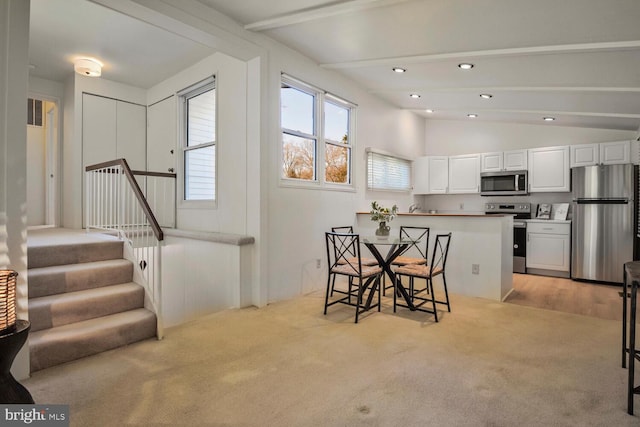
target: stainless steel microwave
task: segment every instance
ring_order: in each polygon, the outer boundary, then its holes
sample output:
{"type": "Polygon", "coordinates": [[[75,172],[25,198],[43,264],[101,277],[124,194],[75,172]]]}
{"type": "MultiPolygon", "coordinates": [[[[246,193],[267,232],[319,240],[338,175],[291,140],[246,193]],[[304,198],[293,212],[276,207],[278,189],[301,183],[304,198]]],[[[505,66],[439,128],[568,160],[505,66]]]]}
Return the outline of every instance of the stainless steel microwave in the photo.
{"type": "Polygon", "coordinates": [[[528,195],[528,179],[526,170],[520,170],[518,171],[486,172],[481,174],[480,179],[481,180],[480,193],[483,196],[516,195],[528,195]]]}

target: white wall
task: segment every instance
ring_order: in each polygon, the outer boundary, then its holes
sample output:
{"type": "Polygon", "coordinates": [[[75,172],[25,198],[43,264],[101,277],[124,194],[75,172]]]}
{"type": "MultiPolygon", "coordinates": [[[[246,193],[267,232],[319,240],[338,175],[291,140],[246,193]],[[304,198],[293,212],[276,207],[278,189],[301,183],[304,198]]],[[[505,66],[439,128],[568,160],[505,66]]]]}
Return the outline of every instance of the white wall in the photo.
{"type": "MultiPolygon", "coordinates": [[[[45,127],[27,125],[27,185],[28,189],[27,194],[27,226],[41,225],[45,224],[45,162],[46,156],[45,127]]],[[[43,110],[43,115],[47,114],[43,110]]]]}
{"type": "Polygon", "coordinates": [[[616,130],[567,127],[552,125],[533,125],[491,122],[481,122],[446,120],[437,120],[427,119],[425,125],[425,136],[424,155],[452,155],[542,147],[548,146],[569,145],[634,139],[636,132],[616,130]]]}
{"type": "Polygon", "coordinates": [[[323,234],[333,226],[355,225],[355,212],[369,209],[371,201],[377,200],[384,205],[398,204],[405,212],[414,199],[409,193],[371,192],[366,189],[366,147],[373,147],[411,158],[422,155],[424,137],[424,120],[413,113],[397,109],[360,89],[357,84],[342,77],[331,71],[322,69],[306,58],[275,43],[267,43],[270,55],[269,91],[268,122],[270,127],[267,144],[269,152],[268,228],[269,238],[267,253],[269,273],[268,278],[268,300],[273,301],[288,298],[317,289],[323,289],[326,283],[326,248],[323,234]],[[283,72],[357,104],[353,177],[355,184],[355,192],[292,188],[280,186],[280,146],[281,142],[279,110],[280,76],[283,72]],[[317,260],[322,260],[322,268],[316,268],[317,260]]]}
{"type": "MultiPolygon", "coordinates": [[[[176,133],[174,137],[176,152],[179,153],[179,136],[178,115],[180,110],[177,106],[178,99],[174,94],[213,75],[216,75],[217,109],[217,207],[198,207],[178,201],[177,218],[177,228],[182,229],[243,234],[247,233],[247,139],[247,63],[224,54],[216,53],[148,90],[147,105],[152,104],[173,95],[177,114],[165,119],[173,122],[176,133]]],[[[182,188],[183,182],[181,172],[182,162],[177,154],[178,188],[182,188]]]]}
{"type": "Polygon", "coordinates": [[[88,93],[108,97],[142,105],[146,105],[146,91],[142,89],[107,80],[103,78],[92,78],[73,73],[64,83],[64,128],[62,165],[63,171],[63,194],[62,225],[67,228],[82,229],[83,193],[84,172],[82,166],[82,93],[88,93]]]}
{"type": "MultiPolygon", "coordinates": [[[[28,55],[30,2],[26,0],[4,0],[0,4],[0,69],[2,73],[0,80],[0,268],[8,268],[18,272],[17,285],[17,318],[28,319],[26,225],[27,221],[26,207],[27,199],[26,195],[27,167],[26,130],[27,114],[25,106],[28,84],[28,55]]],[[[29,376],[29,362],[28,345],[24,345],[13,363],[12,374],[20,380],[29,376]]]]}

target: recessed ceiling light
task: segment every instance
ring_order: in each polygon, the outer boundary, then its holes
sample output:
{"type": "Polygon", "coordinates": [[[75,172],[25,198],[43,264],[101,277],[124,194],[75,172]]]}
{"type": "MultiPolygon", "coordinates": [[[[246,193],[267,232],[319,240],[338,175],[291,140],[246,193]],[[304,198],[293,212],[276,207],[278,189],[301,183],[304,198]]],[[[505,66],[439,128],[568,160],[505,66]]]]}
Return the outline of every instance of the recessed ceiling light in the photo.
{"type": "Polygon", "coordinates": [[[434,113],[434,110],[430,109],[426,109],[425,112],[428,113],[434,113]]]}
{"type": "Polygon", "coordinates": [[[546,121],[553,121],[556,119],[553,117],[544,117],[543,120],[546,121]]]}
{"type": "Polygon", "coordinates": [[[413,94],[408,95],[412,98],[416,99],[422,97],[418,94],[413,93],[413,94]]]}
{"type": "Polygon", "coordinates": [[[476,118],[479,116],[476,114],[467,114],[467,117],[472,118],[476,118]]]}
{"type": "Polygon", "coordinates": [[[480,94],[479,96],[484,99],[489,99],[493,97],[493,95],[485,93],[484,94],[480,94]]]}
{"type": "Polygon", "coordinates": [[[405,68],[395,67],[391,69],[393,70],[393,71],[397,73],[405,73],[407,70],[405,68]]]}
{"type": "Polygon", "coordinates": [[[468,63],[461,63],[457,66],[460,68],[464,70],[469,70],[473,68],[474,66],[474,64],[468,63]]]}

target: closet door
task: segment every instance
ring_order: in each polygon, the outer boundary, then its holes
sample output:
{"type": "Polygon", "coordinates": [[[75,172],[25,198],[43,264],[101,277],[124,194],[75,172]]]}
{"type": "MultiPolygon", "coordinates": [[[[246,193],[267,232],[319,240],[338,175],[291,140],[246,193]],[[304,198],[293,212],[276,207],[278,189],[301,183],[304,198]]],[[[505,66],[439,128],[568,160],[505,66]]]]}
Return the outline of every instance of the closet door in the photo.
{"type": "Polygon", "coordinates": [[[117,121],[116,116],[116,100],[88,94],[83,94],[82,115],[82,131],[83,175],[86,166],[112,160],[116,158],[117,121]]]}
{"type": "Polygon", "coordinates": [[[116,158],[125,158],[132,170],[146,170],[146,107],[141,105],[120,101],[114,101],[116,105],[116,158]]]}

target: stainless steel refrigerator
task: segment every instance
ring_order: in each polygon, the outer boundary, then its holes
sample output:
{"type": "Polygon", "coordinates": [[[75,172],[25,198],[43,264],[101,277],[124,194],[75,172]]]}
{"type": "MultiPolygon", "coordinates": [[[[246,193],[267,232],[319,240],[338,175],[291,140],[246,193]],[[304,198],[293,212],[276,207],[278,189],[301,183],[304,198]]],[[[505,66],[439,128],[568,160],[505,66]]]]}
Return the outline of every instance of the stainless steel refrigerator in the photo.
{"type": "Polygon", "coordinates": [[[571,274],[573,279],[623,283],[623,263],[633,260],[635,235],[634,222],[635,192],[634,168],[632,164],[577,167],[572,169],[573,204],[572,239],[572,259],[571,274]]]}

